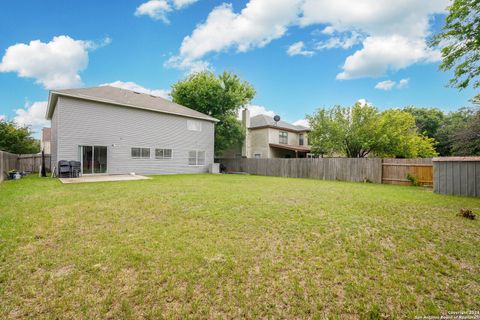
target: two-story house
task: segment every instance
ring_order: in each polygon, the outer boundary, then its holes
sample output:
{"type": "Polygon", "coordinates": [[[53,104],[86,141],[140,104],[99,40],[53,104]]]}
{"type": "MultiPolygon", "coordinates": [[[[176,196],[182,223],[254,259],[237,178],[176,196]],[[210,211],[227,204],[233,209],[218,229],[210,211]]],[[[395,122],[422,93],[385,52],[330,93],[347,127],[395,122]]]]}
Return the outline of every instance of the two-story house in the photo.
{"type": "Polygon", "coordinates": [[[242,123],[245,128],[245,139],[243,145],[225,152],[223,158],[237,158],[241,157],[248,158],[305,158],[310,152],[310,148],[308,144],[308,133],[311,129],[301,126],[294,125],[283,121],[276,121],[271,117],[263,114],[251,117],[248,108],[242,111],[242,123]]]}
{"type": "Polygon", "coordinates": [[[133,172],[141,174],[205,173],[214,159],[214,125],[218,120],[212,117],[156,96],[108,86],[50,91],[46,117],[51,121],[51,146],[52,168],[56,166],[59,160],[80,160],[82,174],[123,174],[133,172]]]}

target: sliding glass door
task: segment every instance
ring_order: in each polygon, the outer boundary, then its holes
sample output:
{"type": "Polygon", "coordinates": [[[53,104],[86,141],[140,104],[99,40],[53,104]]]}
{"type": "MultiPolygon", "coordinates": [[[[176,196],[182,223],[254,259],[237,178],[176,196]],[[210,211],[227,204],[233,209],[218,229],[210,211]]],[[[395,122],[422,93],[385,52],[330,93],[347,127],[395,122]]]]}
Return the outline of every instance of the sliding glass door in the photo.
{"type": "Polygon", "coordinates": [[[82,174],[99,174],[107,172],[107,146],[80,146],[80,157],[82,164],[82,174]]]}

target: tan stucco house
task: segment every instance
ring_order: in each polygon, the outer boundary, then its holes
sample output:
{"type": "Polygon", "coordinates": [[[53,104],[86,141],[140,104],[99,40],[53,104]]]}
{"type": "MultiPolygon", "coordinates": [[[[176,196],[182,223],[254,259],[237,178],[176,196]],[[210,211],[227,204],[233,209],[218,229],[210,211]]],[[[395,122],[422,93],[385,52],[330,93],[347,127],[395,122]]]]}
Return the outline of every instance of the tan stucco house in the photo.
{"type": "Polygon", "coordinates": [[[310,153],[310,148],[308,142],[308,133],[311,129],[301,126],[295,125],[282,121],[276,121],[271,117],[263,114],[251,117],[248,109],[242,110],[242,123],[246,130],[245,140],[242,146],[226,151],[221,158],[306,158],[310,153]]]}

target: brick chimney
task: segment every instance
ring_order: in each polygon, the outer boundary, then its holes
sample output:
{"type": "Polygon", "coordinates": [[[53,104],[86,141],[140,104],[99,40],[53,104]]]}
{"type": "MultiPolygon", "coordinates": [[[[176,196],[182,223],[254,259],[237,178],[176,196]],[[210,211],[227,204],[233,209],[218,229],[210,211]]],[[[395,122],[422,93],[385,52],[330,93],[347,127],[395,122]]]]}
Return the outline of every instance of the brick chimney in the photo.
{"type": "Polygon", "coordinates": [[[242,157],[248,157],[250,146],[249,136],[249,132],[248,128],[250,127],[250,114],[249,110],[246,108],[242,110],[242,124],[245,130],[245,137],[244,141],[242,145],[242,157]]]}

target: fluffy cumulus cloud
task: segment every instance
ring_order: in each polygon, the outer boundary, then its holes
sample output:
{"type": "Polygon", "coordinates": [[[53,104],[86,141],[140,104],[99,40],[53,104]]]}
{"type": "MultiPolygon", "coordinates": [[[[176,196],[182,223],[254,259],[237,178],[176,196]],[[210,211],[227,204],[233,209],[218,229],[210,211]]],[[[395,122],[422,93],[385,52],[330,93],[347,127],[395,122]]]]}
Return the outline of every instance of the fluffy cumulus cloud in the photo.
{"type": "Polygon", "coordinates": [[[6,116],[4,115],[0,115],[0,121],[6,120],[6,116]]]}
{"type": "MultiPolygon", "coordinates": [[[[323,26],[323,39],[317,43],[315,50],[336,49],[349,49],[357,45],[361,47],[345,60],[342,71],[336,76],[339,80],[382,75],[391,70],[395,71],[416,63],[438,61],[439,53],[428,48],[426,38],[429,34],[430,23],[432,15],[444,12],[449,0],[422,1],[408,0],[394,2],[387,0],[249,0],[246,6],[238,12],[234,11],[232,5],[224,4],[213,9],[205,21],[197,26],[190,35],[184,38],[178,55],[172,57],[167,65],[185,69],[192,65],[196,66],[210,53],[233,49],[241,52],[264,46],[274,40],[284,36],[291,26],[305,27],[315,25],[323,26]]],[[[307,56],[312,54],[312,50],[306,50],[298,41],[291,50],[307,56]]],[[[203,66],[208,64],[202,61],[203,66]]]]}
{"type": "MultiPolygon", "coordinates": [[[[257,115],[264,114],[271,117],[275,116],[276,113],[274,111],[270,110],[263,106],[255,105],[248,105],[247,107],[250,113],[250,117],[253,117],[257,115]]],[[[241,119],[242,115],[242,110],[239,110],[237,116],[238,119],[241,119]]]]}
{"type": "Polygon", "coordinates": [[[161,97],[170,100],[170,92],[169,90],[159,89],[149,89],[142,86],[134,82],[115,81],[110,83],[101,84],[101,86],[111,86],[124,89],[142,93],[144,93],[152,95],[161,97]]]}
{"type": "Polygon", "coordinates": [[[314,52],[309,50],[307,50],[306,51],[304,42],[300,41],[295,43],[288,47],[287,54],[291,56],[299,55],[306,56],[313,56],[314,52]]]}
{"type": "Polygon", "coordinates": [[[400,89],[404,88],[408,86],[409,80],[408,78],[404,78],[406,79],[401,79],[398,83],[395,81],[391,80],[387,80],[379,82],[375,85],[375,89],[377,89],[387,91],[391,90],[394,88],[400,89]]]}
{"type": "Polygon", "coordinates": [[[34,40],[27,44],[21,43],[10,46],[6,51],[0,64],[0,72],[15,72],[20,77],[31,78],[35,79],[37,83],[42,85],[47,89],[57,89],[77,87],[83,85],[79,73],[87,67],[89,59],[88,50],[94,50],[111,42],[111,38],[106,38],[101,43],[96,43],[91,41],[75,40],[68,36],[56,36],[48,43],[41,42],[40,40],[34,40]]]}
{"type": "Polygon", "coordinates": [[[33,131],[37,134],[40,132],[43,127],[47,127],[50,125],[49,120],[46,120],[46,115],[47,101],[39,101],[31,104],[27,103],[24,108],[20,108],[15,111],[16,113],[15,118],[14,116],[13,121],[19,125],[24,126],[30,126],[33,131]]]}
{"type": "Polygon", "coordinates": [[[300,0],[250,0],[245,7],[238,13],[234,12],[233,5],[225,3],[213,9],[208,16],[205,22],[197,26],[191,35],[184,38],[181,45],[179,55],[171,58],[166,65],[186,69],[192,66],[197,66],[204,56],[212,52],[220,52],[232,48],[239,52],[244,52],[254,48],[263,47],[273,40],[281,37],[285,34],[289,27],[298,17],[300,0]]]}
{"type": "Polygon", "coordinates": [[[301,126],[309,128],[310,126],[310,125],[307,119],[302,119],[298,120],[292,123],[295,125],[301,126]]]}
{"type": "Polygon", "coordinates": [[[198,1],[199,0],[150,0],[140,5],[136,8],[135,15],[138,16],[146,15],[155,20],[160,20],[166,23],[169,23],[167,16],[168,13],[174,10],[178,10],[188,6],[198,1]]]}
{"type": "Polygon", "coordinates": [[[405,79],[401,79],[398,84],[397,87],[399,88],[403,88],[407,87],[409,83],[409,79],[407,78],[405,79]]]}
{"type": "Polygon", "coordinates": [[[397,35],[391,36],[377,36],[367,37],[363,43],[363,48],[357,51],[352,55],[347,58],[343,66],[343,71],[337,75],[337,79],[348,79],[364,77],[374,77],[383,75],[388,71],[396,71],[418,62],[432,62],[440,60],[440,54],[436,51],[431,50],[427,45],[424,39],[411,39],[397,35]]]}

